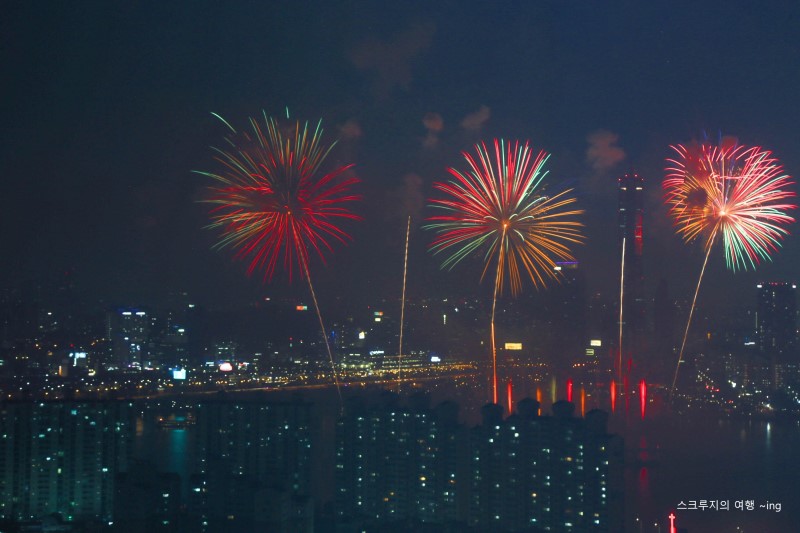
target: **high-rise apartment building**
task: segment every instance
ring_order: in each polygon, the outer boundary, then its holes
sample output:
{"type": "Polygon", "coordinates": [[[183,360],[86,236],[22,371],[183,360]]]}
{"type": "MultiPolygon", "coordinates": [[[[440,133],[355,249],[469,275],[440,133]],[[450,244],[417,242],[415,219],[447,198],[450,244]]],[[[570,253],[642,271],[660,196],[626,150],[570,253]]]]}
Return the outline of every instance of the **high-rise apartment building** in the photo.
{"type": "Polygon", "coordinates": [[[187,513],[197,522],[194,531],[218,532],[227,530],[246,531],[304,531],[313,526],[313,505],[308,506],[311,474],[311,404],[303,401],[277,402],[230,400],[224,398],[202,402],[196,408],[196,440],[194,473],[191,478],[187,513]]]}
{"type": "Polygon", "coordinates": [[[14,520],[36,519],[57,513],[67,520],[112,520],[114,481],[117,473],[126,470],[131,455],[133,428],[133,405],[129,402],[101,401],[97,402],[9,402],[0,406],[0,516],[14,520]]]}
{"type": "Polygon", "coordinates": [[[382,405],[366,406],[355,402],[349,405],[345,416],[338,421],[336,435],[336,507],[338,517],[376,523],[415,520],[438,523],[455,521],[457,517],[457,498],[463,482],[458,473],[458,436],[463,430],[457,425],[457,405],[443,404],[433,411],[418,398],[413,406],[401,406],[388,397],[382,405]]]}
{"type": "Polygon", "coordinates": [[[445,403],[434,409],[418,405],[400,406],[396,401],[370,407],[349,407],[337,426],[336,509],[341,521],[358,523],[365,528],[383,524],[421,522],[459,530],[490,531],[614,532],[622,530],[623,480],[622,441],[606,432],[607,415],[599,411],[590,412],[585,419],[573,417],[574,405],[565,401],[554,404],[554,416],[538,416],[539,404],[526,398],[518,403],[516,413],[503,419],[502,407],[496,403],[483,407],[483,423],[469,430],[456,422],[456,410],[445,403]]]}
{"type": "Polygon", "coordinates": [[[115,480],[114,513],[113,523],[116,524],[116,529],[128,533],[170,533],[180,531],[181,481],[179,474],[159,472],[152,463],[139,460],[131,463],[129,471],[117,475],[115,480]]]}
{"type": "Polygon", "coordinates": [[[519,402],[517,413],[502,420],[500,406],[490,404],[484,407],[482,425],[472,429],[470,443],[470,495],[469,524],[481,530],[520,531],[530,529],[558,532],[622,531],[623,462],[621,440],[606,433],[607,415],[600,411],[589,412],[585,419],[573,417],[574,404],[562,401],[553,405],[554,416],[537,416],[539,405],[530,398],[519,402]]]}

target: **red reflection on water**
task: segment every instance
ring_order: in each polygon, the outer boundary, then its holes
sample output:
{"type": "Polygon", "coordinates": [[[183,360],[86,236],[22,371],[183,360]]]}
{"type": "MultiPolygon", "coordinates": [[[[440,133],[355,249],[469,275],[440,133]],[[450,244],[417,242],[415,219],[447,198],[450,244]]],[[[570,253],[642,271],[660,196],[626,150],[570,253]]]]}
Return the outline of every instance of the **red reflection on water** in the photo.
{"type": "Polygon", "coordinates": [[[573,399],[573,383],[572,379],[568,379],[567,382],[567,401],[572,403],[573,399]]]}
{"type": "Polygon", "coordinates": [[[537,412],[537,416],[541,414],[542,406],[542,400],[543,396],[542,392],[541,387],[537,386],[536,391],[536,400],[539,404],[539,408],[537,412]]]}
{"type": "Polygon", "coordinates": [[[644,379],[642,379],[639,384],[640,407],[641,413],[641,418],[644,419],[645,415],[647,396],[647,388],[646,383],[644,379]]]}
{"type": "Polygon", "coordinates": [[[581,416],[585,416],[586,393],[583,386],[581,388],[581,416]]]}
{"type": "Polygon", "coordinates": [[[507,383],[507,396],[508,412],[510,415],[513,411],[513,403],[512,396],[513,398],[512,389],[512,382],[510,379],[507,383]]]}
{"type": "Polygon", "coordinates": [[[610,397],[611,407],[612,413],[615,412],[616,402],[616,385],[615,381],[612,380],[610,384],[610,397]]]}

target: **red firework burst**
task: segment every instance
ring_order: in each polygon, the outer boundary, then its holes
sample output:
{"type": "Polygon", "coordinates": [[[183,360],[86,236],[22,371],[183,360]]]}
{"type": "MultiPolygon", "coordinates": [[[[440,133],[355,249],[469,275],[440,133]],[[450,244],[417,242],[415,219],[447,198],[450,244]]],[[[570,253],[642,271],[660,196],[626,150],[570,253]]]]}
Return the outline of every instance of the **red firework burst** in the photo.
{"type": "Polygon", "coordinates": [[[333,241],[346,242],[351,236],[336,224],[343,219],[360,220],[359,216],[348,210],[348,204],[361,198],[349,192],[358,179],[341,177],[352,165],[339,167],[328,173],[320,175],[319,168],[334,145],[323,145],[321,122],[312,130],[307,123],[296,122],[287,129],[282,129],[275,119],[265,116],[263,123],[251,117],[249,131],[238,132],[223,120],[232,132],[226,139],[228,149],[214,149],[222,170],[218,172],[199,172],[219,182],[219,186],[211,187],[208,202],[217,205],[211,212],[211,227],[222,230],[222,236],[216,247],[235,249],[235,259],[249,261],[248,274],[263,269],[264,280],[271,279],[280,261],[291,279],[294,268],[299,265],[301,276],[308,275],[309,248],[314,250],[324,263],[326,251],[331,253],[333,241]]]}

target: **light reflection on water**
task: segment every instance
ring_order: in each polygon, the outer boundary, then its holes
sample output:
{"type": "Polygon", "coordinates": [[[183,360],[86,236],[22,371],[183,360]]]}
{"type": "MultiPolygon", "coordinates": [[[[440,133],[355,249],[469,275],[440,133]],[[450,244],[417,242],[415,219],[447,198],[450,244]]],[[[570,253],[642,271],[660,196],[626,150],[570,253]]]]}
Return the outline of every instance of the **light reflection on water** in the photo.
{"type": "Polygon", "coordinates": [[[173,429],[169,430],[163,430],[159,432],[159,436],[164,440],[163,448],[166,452],[165,461],[165,468],[167,471],[174,472],[181,474],[188,472],[188,429],[173,429]]]}
{"type": "Polygon", "coordinates": [[[663,531],[668,525],[666,518],[671,511],[676,512],[678,527],[701,532],[734,531],[737,526],[765,533],[795,531],[800,519],[800,494],[796,489],[800,476],[796,450],[800,448],[800,429],[795,422],[768,422],[727,419],[712,423],[698,415],[689,418],[664,414],[639,424],[618,421],[614,430],[624,435],[628,452],[626,458],[626,523],[630,531],[638,531],[637,515],[643,523],[661,523],[663,531]],[[680,501],[730,500],[730,510],[675,510],[680,501]],[[755,500],[754,511],[735,510],[736,500],[755,500]],[[768,502],[781,502],[781,512],[770,511],[757,507],[768,502]],[[640,444],[632,451],[632,443],[640,444]]]}
{"type": "Polygon", "coordinates": [[[137,423],[137,428],[134,445],[134,458],[148,462],[155,466],[159,472],[177,473],[181,479],[182,492],[184,499],[188,493],[189,476],[193,473],[192,456],[192,447],[194,439],[194,427],[183,428],[160,429],[152,421],[139,419],[137,423]]]}
{"type": "Polygon", "coordinates": [[[771,452],[772,447],[771,444],[771,423],[768,422],[766,425],[765,438],[765,448],[767,452],[767,453],[771,452]]]}

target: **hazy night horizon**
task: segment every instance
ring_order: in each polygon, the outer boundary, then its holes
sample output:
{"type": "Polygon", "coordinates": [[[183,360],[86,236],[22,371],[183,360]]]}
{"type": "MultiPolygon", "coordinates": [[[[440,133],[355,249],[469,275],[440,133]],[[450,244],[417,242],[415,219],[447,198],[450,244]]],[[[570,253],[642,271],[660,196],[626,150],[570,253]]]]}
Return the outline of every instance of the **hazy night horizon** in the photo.
{"type": "Polygon", "coordinates": [[[800,478],[800,465],[790,453],[800,441],[800,347],[796,287],[800,257],[798,218],[800,48],[794,42],[800,7],[792,3],[705,2],[699,5],[561,2],[433,4],[356,1],[217,4],[14,4],[0,23],[5,91],[0,162],[3,178],[0,230],[0,445],[0,531],[46,531],[50,520],[64,531],[370,531],[374,528],[461,531],[669,531],[668,514],[676,515],[678,531],[788,531],[800,520],[800,500],[788,491],[800,478]],[[690,508],[689,501],[730,500],[730,510],[690,508]],[[124,499],[155,507],[147,517],[119,504],[124,499]]]}

